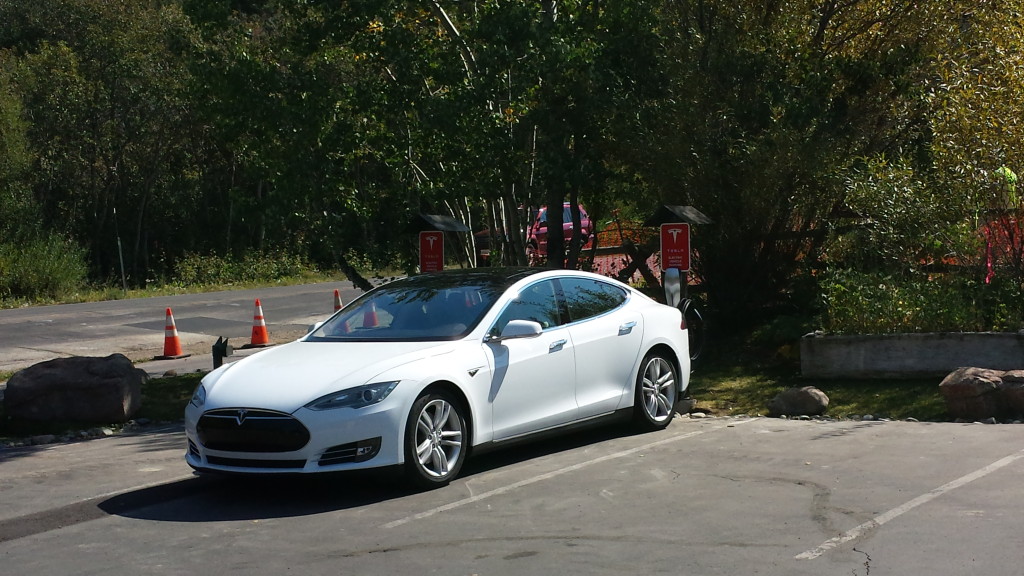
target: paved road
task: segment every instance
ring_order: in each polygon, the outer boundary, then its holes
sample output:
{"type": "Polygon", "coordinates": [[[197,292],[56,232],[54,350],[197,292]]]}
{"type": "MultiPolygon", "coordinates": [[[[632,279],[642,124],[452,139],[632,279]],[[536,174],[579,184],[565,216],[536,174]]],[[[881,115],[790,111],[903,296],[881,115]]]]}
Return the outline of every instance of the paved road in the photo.
{"type": "Polygon", "coordinates": [[[278,574],[503,575],[569,574],[814,575],[926,574],[930,576],[976,574],[1017,575],[1024,559],[1020,530],[1024,496],[1018,485],[1024,470],[1024,427],[1005,425],[798,421],[714,418],[701,420],[679,419],[663,432],[635,436],[619,428],[598,430],[471,459],[462,478],[439,490],[415,494],[397,483],[356,476],[252,482],[193,477],[182,459],[182,432],[172,429],[70,444],[0,451],[0,565],[4,574],[278,574]]]}
{"type": "MultiPolygon", "coordinates": [[[[1024,426],[941,423],[787,421],[774,419],[680,418],[662,433],[635,435],[619,428],[597,430],[470,459],[463,476],[446,488],[419,494],[371,475],[255,482],[194,477],[183,461],[183,434],[177,426],[89,441],[0,450],[0,574],[394,574],[723,574],[806,575],[840,574],[1017,575],[1024,560],[1019,521],[1024,515],[1024,426]]],[[[195,350],[206,353],[217,335],[248,338],[253,300],[261,297],[273,339],[330,313],[334,284],[288,288],[0,312],[0,359],[6,366],[74,353],[103,354],[122,350],[138,360],[161,352],[164,308],[173,305],[179,329],[195,350]],[[73,344],[60,344],[60,333],[77,335],[73,344]]],[[[161,371],[179,361],[143,362],[161,371]]]]}
{"type": "MultiPolygon", "coordinates": [[[[362,293],[346,283],[335,282],[305,285],[150,298],[0,310],[0,372],[15,371],[45,360],[69,356],[104,356],[114,353],[123,353],[135,362],[147,361],[162,354],[164,343],[165,309],[171,307],[182,345],[186,352],[203,355],[202,366],[210,367],[210,348],[219,336],[227,337],[233,346],[238,347],[250,342],[256,299],[260,299],[272,342],[292,340],[303,334],[309,325],[323,319],[333,311],[333,291],[338,288],[345,303],[362,293]]],[[[184,364],[163,361],[168,368],[184,364]]],[[[151,365],[154,371],[160,371],[160,365],[151,365]]],[[[193,359],[190,364],[197,364],[200,359],[193,359]]]]}

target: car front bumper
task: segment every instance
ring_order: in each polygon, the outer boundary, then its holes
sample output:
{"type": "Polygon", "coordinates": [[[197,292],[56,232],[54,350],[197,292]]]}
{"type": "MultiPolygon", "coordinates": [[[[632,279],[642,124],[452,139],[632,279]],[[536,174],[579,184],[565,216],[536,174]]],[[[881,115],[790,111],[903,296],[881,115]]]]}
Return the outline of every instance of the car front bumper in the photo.
{"type": "MultiPolygon", "coordinates": [[[[289,416],[308,430],[308,440],[301,448],[285,451],[260,451],[256,448],[230,449],[205,445],[202,439],[199,410],[191,407],[186,416],[186,462],[195,470],[241,474],[300,474],[334,472],[393,466],[403,463],[402,441],[404,425],[398,410],[357,411],[344,409],[323,411],[316,411],[302,408],[289,416]]],[[[241,437],[246,434],[241,428],[235,435],[241,437]]]]}

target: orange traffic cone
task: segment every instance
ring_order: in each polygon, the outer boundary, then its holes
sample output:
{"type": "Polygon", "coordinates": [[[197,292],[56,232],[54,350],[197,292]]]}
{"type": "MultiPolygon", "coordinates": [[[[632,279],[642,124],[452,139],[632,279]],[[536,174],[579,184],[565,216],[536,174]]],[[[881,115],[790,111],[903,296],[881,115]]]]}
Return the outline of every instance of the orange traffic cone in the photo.
{"type": "Polygon", "coordinates": [[[371,302],[369,307],[364,314],[363,323],[363,328],[369,328],[376,327],[380,324],[378,324],[377,312],[375,303],[371,302]]]}
{"type": "Polygon", "coordinates": [[[335,288],[334,293],[334,310],[335,312],[339,310],[344,306],[341,299],[339,290],[335,288]]]}
{"type": "Polygon", "coordinates": [[[255,299],[255,305],[254,320],[252,330],[250,343],[243,346],[242,348],[252,348],[270,346],[269,336],[265,321],[261,304],[259,299],[255,299]]]}
{"type": "Polygon", "coordinates": [[[166,310],[164,349],[163,355],[155,357],[156,360],[176,359],[191,356],[183,353],[178,333],[176,327],[171,308],[169,306],[166,310]]]}

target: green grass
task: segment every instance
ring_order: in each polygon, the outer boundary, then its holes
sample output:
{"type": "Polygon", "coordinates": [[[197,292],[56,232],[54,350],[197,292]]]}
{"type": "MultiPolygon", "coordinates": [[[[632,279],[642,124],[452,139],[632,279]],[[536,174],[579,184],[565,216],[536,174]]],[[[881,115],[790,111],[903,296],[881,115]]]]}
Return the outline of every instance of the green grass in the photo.
{"type": "MultiPolygon", "coordinates": [[[[948,421],[945,404],[939,392],[937,380],[832,380],[811,382],[799,377],[798,367],[790,361],[761,362],[747,354],[741,358],[715,358],[698,362],[691,380],[691,393],[697,403],[696,410],[718,416],[766,414],[769,401],[777,394],[790,387],[813,385],[825,392],[831,401],[826,415],[839,418],[866,414],[894,419],[916,418],[921,421],[948,421]]],[[[134,419],[144,418],[154,422],[174,422],[182,420],[184,410],[203,374],[190,373],[182,375],[152,379],[143,385],[141,407],[134,419]]],[[[6,419],[0,405],[0,443],[42,434],[61,434],[67,431],[96,426],[70,423],[53,423],[16,426],[6,419]]]]}
{"type": "Polygon", "coordinates": [[[185,408],[204,374],[200,373],[190,373],[182,375],[151,379],[143,385],[142,396],[142,403],[139,412],[135,415],[135,419],[146,418],[153,422],[178,421],[183,418],[185,408]]]}
{"type": "MultiPolygon", "coordinates": [[[[269,282],[238,282],[183,286],[171,283],[163,284],[155,284],[145,288],[130,289],[125,291],[120,288],[111,286],[89,288],[63,294],[57,298],[29,300],[21,298],[0,298],[0,309],[7,309],[31,306],[94,302],[143,298],[257,288],[269,286],[285,286],[320,282],[349,281],[344,275],[338,272],[328,273],[310,271],[302,274],[269,282]]],[[[367,278],[378,278],[375,275],[367,278]]]]}
{"type": "Polygon", "coordinates": [[[882,416],[893,419],[915,418],[921,421],[949,421],[945,403],[939,391],[940,379],[899,380],[808,380],[799,376],[799,364],[791,359],[769,357],[764,361],[764,354],[749,350],[734,353],[735,348],[730,347],[730,356],[726,357],[721,350],[696,363],[691,381],[691,394],[696,401],[696,409],[715,415],[766,414],[769,402],[782,391],[792,387],[815,386],[829,397],[828,416],[842,418],[858,415],[882,416]]]}

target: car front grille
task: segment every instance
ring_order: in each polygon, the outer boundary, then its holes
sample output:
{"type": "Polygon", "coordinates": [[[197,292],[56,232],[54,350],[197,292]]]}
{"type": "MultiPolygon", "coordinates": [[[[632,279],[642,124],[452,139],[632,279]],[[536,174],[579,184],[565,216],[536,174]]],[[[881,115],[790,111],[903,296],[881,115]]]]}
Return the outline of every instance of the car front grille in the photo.
{"type": "Polygon", "coordinates": [[[310,434],[303,424],[288,414],[273,411],[250,409],[219,409],[206,412],[200,419],[196,429],[200,443],[207,449],[223,451],[242,452],[259,452],[270,453],[295,451],[301,449],[309,442],[310,434]]]}

